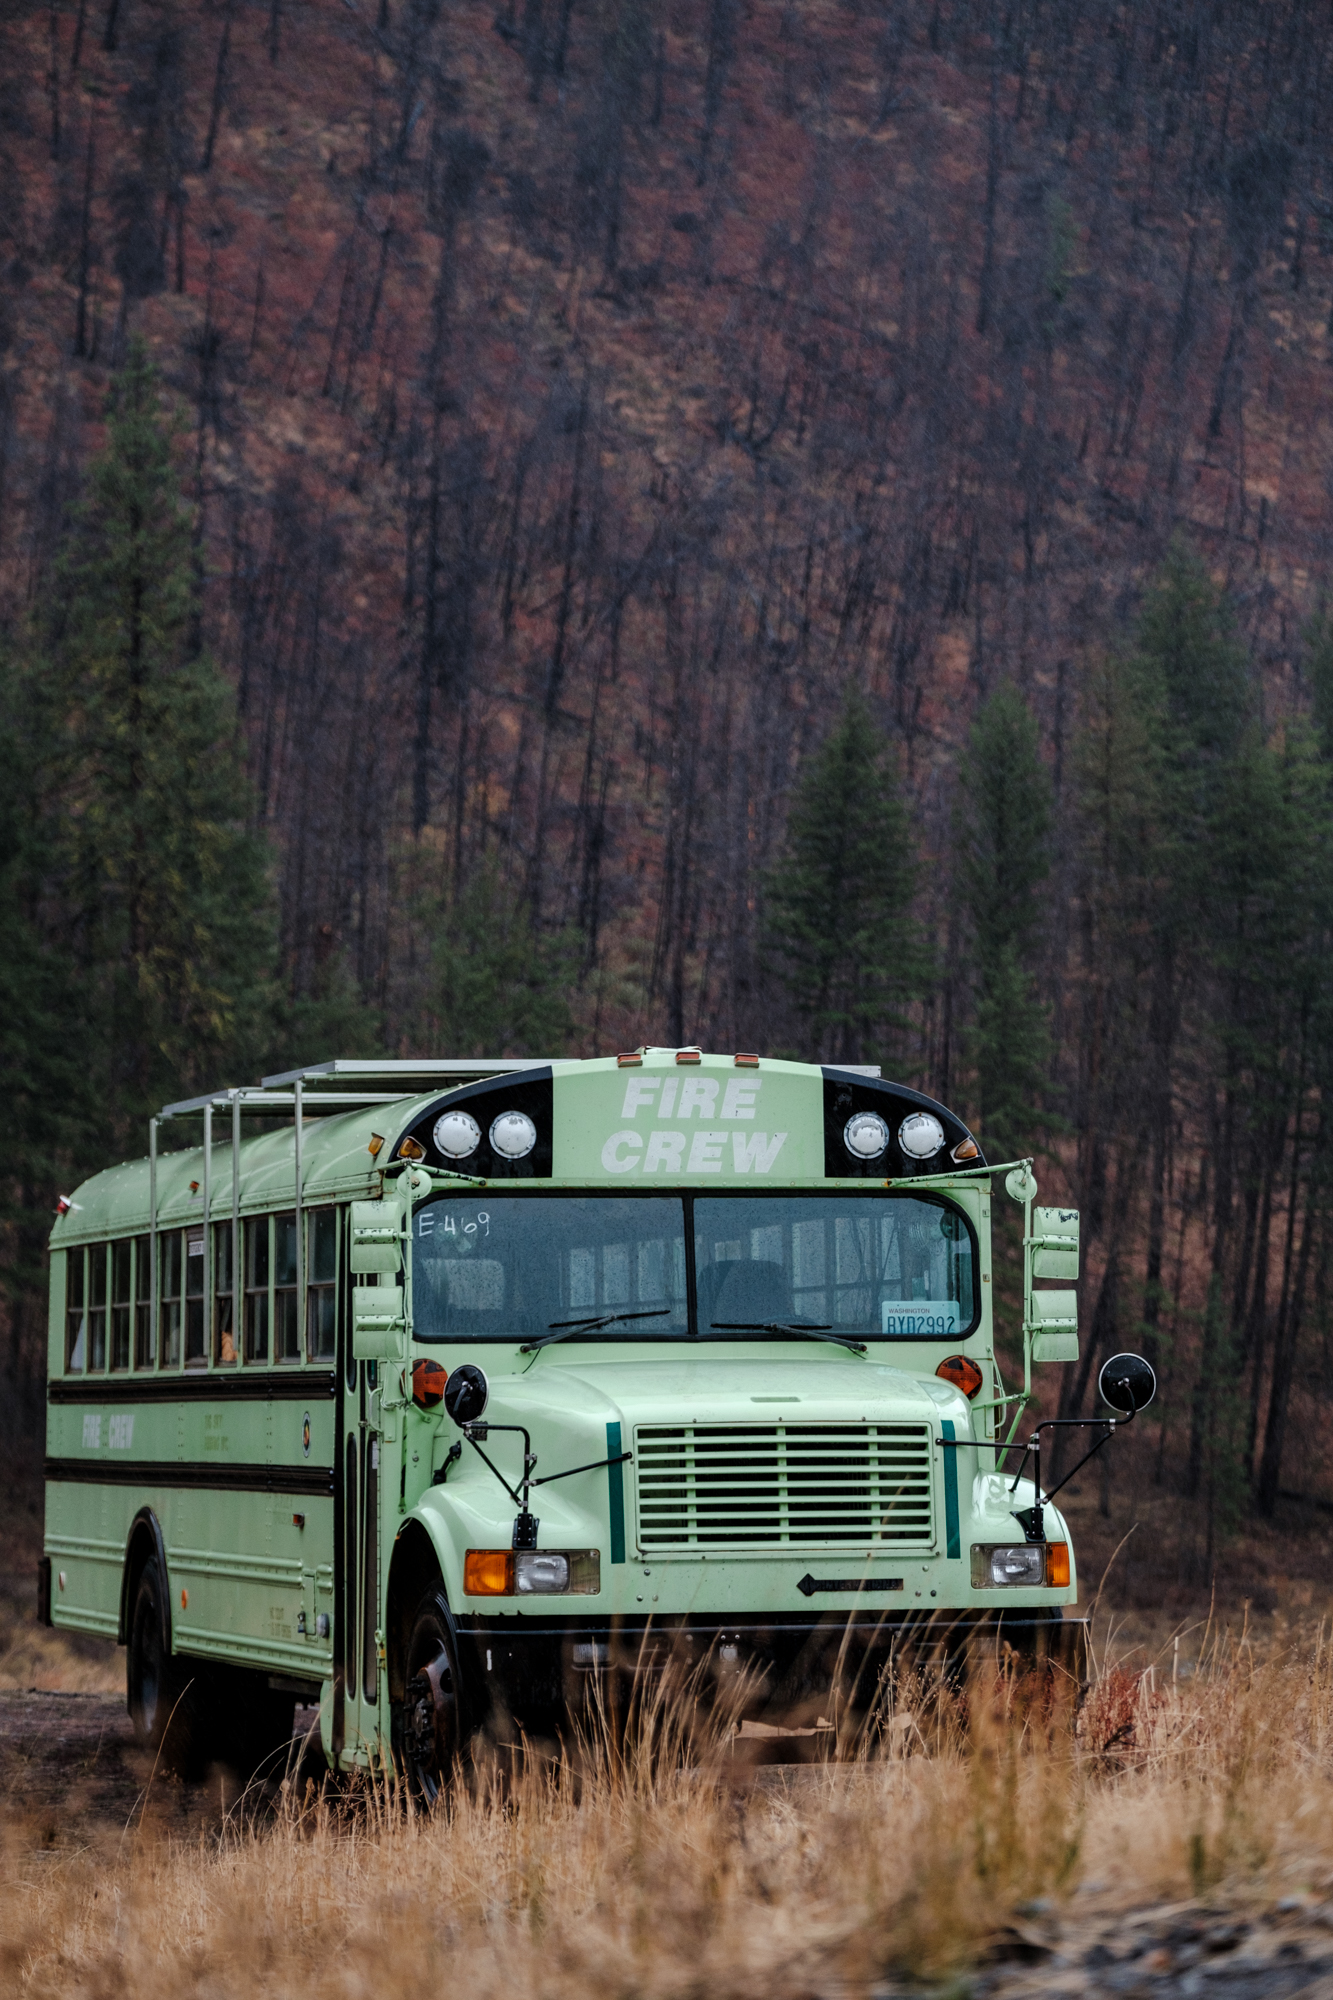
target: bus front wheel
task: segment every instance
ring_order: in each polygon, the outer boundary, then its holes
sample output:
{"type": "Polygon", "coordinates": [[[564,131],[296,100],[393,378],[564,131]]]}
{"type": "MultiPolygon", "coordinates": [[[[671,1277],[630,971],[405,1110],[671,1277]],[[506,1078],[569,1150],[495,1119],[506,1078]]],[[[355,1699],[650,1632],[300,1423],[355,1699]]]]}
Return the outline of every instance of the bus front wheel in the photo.
{"type": "Polygon", "coordinates": [[[140,1570],[131,1604],[127,1650],[127,1703],[137,1743],[161,1754],[168,1765],[184,1765],[189,1759],[190,1716],[189,1687],[169,1649],[166,1618],[166,1587],[156,1555],[151,1555],[140,1570]]]}
{"type": "Polygon", "coordinates": [[[406,1681],[400,1719],[400,1747],[407,1778],[418,1798],[432,1805],[449,1782],[460,1748],[458,1661],[450,1613],[442,1587],[437,1584],[425,1593],[414,1617],[406,1660],[406,1681]]]}

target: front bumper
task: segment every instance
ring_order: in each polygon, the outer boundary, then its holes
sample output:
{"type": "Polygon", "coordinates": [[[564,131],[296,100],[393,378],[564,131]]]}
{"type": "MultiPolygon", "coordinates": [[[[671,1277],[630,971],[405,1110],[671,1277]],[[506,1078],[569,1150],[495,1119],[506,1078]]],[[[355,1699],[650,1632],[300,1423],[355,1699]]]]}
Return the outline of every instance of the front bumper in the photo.
{"type": "Polygon", "coordinates": [[[529,1729],[551,1727],[562,1714],[583,1708],[597,1683],[624,1685],[671,1668],[703,1695],[743,1672],[748,1676],[742,1716],[793,1712],[836,1689],[852,1711],[873,1707],[887,1678],[928,1668],[960,1678],[981,1660],[1016,1656],[1019,1665],[1046,1663],[1080,1683],[1086,1676],[1086,1620],[1066,1617],[1055,1607],[877,1612],[825,1612],[609,1619],[468,1613],[457,1620],[470,1706],[476,1721],[507,1716],[529,1729]]]}

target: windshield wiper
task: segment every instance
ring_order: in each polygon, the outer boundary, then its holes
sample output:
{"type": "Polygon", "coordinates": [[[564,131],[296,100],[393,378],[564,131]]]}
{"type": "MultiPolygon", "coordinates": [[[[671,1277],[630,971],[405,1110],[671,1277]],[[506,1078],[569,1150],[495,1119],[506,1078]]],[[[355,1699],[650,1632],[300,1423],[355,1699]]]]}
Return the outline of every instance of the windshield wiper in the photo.
{"type": "Polygon", "coordinates": [[[866,1353],[866,1344],[833,1332],[828,1326],[812,1323],[770,1321],[766,1322],[711,1322],[712,1330],[742,1330],[763,1331],[777,1334],[803,1336],[841,1346],[857,1353],[866,1353]]]}
{"type": "Polygon", "coordinates": [[[596,1329],[615,1323],[652,1317],[668,1316],[673,1308],[665,1308],[640,1311],[618,1312],[561,1322],[549,1323],[551,1330],[546,1336],[520,1346],[519,1353],[533,1352],[566,1338],[574,1331],[596,1329]]]}

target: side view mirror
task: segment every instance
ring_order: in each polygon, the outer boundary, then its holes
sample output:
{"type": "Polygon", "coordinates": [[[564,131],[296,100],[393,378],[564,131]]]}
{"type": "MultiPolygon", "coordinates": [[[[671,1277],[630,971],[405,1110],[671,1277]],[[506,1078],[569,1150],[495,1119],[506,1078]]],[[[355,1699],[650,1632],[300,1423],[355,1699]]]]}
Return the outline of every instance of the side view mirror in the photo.
{"type": "Polygon", "coordinates": [[[1152,1365],[1142,1356],[1124,1352],[1108,1359],[1101,1369],[1098,1380],[1099,1393],[1106,1404],[1126,1417],[1132,1417],[1153,1401],[1158,1386],[1152,1365]]]}
{"type": "Polygon", "coordinates": [[[444,1403],[449,1416],[460,1428],[482,1418],[488,1400],[488,1382],[483,1370],[473,1364],[464,1363],[454,1367],[444,1387],[444,1403]]]}

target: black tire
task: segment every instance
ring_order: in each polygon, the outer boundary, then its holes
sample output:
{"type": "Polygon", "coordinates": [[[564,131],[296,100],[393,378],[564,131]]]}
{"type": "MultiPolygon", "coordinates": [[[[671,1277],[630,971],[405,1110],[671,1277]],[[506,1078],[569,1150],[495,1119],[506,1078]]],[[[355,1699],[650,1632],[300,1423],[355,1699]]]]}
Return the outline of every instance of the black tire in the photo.
{"type": "Polygon", "coordinates": [[[197,1692],[187,1664],[172,1656],[167,1641],[166,1584],[155,1553],[145,1561],[132,1591],[127,1642],[127,1704],[137,1743],[158,1755],[166,1767],[186,1772],[195,1763],[197,1692]]]}
{"type": "Polygon", "coordinates": [[[450,1784],[458,1763],[464,1737],[462,1690],[454,1626],[443,1587],[437,1583],[424,1594],[414,1618],[406,1658],[405,1691],[399,1714],[399,1749],[405,1776],[416,1798],[432,1806],[450,1784]]]}

